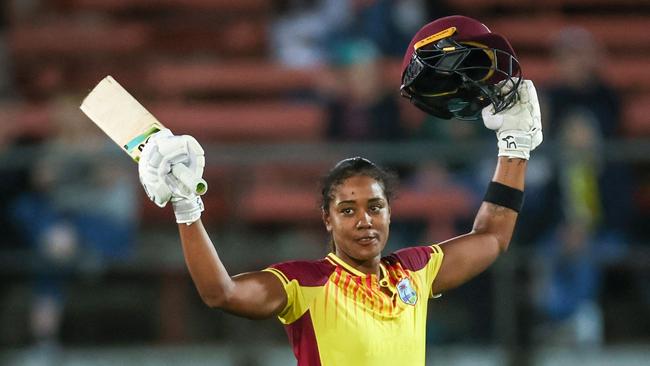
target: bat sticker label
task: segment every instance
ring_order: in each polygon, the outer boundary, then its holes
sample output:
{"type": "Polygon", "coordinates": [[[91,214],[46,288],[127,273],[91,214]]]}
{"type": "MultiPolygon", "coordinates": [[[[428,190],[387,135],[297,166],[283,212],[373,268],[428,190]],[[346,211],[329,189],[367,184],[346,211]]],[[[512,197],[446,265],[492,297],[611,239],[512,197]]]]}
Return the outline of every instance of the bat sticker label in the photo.
{"type": "Polygon", "coordinates": [[[150,137],[161,130],[161,126],[157,124],[154,124],[147,129],[141,134],[135,137],[122,147],[127,151],[127,153],[131,156],[137,161],[139,158],[140,153],[144,147],[144,146],[150,137]]]}

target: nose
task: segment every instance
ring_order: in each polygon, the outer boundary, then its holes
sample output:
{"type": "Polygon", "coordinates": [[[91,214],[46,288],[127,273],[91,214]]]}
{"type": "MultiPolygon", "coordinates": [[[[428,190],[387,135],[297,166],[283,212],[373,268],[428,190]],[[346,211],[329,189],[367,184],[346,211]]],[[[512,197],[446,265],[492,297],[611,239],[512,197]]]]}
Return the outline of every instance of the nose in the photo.
{"type": "Polygon", "coordinates": [[[362,212],[357,223],[356,227],[359,228],[368,228],[372,227],[372,218],[369,213],[364,211],[365,212],[362,212]]]}

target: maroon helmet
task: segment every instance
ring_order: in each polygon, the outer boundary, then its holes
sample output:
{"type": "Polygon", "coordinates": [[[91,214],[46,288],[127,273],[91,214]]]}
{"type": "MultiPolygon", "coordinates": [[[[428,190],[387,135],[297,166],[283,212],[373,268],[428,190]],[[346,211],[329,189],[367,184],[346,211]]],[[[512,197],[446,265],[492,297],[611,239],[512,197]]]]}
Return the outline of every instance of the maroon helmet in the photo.
{"type": "Polygon", "coordinates": [[[483,23],[468,17],[457,15],[438,19],[422,27],[412,39],[403,59],[401,94],[422,110],[435,116],[446,119],[456,118],[467,120],[475,120],[480,118],[481,110],[491,103],[497,112],[507,109],[516,101],[517,95],[516,91],[521,79],[521,70],[514,51],[508,41],[503,36],[491,32],[483,23]]]}

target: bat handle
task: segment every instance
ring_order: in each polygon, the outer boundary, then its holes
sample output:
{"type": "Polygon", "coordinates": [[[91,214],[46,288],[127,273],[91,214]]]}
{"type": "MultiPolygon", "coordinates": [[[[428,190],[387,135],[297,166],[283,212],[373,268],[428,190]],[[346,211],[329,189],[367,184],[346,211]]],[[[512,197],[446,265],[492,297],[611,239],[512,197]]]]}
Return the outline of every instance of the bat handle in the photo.
{"type": "Polygon", "coordinates": [[[172,174],[177,178],[188,188],[198,195],[202,195],[206,193],[208,188],[207,182],[203,179],[195,176],[191,170],[183,164],[179,163],[172,166],[172,174]]]}

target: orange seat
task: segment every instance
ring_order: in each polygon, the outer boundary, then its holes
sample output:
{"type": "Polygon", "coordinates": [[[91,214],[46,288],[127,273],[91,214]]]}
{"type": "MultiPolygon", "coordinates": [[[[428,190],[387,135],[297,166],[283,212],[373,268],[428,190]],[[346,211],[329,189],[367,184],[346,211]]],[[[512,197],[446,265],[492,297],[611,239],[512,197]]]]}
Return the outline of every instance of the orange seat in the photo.
{"type": "MultiPolygon", "coordinates": [[[[164,104],[145,105],[162,123],[178,134],[190,134],[205,142],[216,141],[267,141],[271,142],[292,141],[314,141],[322,138],[326,122],[326,115],[322,106],[314,104],[292,104],[284,102],[243,103],[223,105],[205,104],[198,105],[164,104]]],[[[7,136],[28,135],[35,137],[44,137],[51,133],[50,114],[51,112],[47,106],[33,105],[11,105],[0,109],[0,115],[4,125],[3,131],[7,136]]]]}
{"type": "Polygon", "coordinates": [[[272,186],[261,183],[255,185],[251,190],[243,194],[237,210],[238,216],[243,220],[251,223],[268,224],[288,223],[311,224],[317,223],[321,220],[321,216],[317,201],[317,197],[314,190],[303,186],[295,186],[288,184],[281,186],[272,186]]]}
{"type": "Polygon", "coordinates": [[[285,102],[251,102],[247,103],[220,104],[196,104],[192,105],[174,104],[154,104],[149,109],[159,120],[173,131],[184,134],[190,134],[199,139],[218,141],[314,141],[322,138],[326,123],[326,115],[322,106],[314,104],[292,104],[285,102]]]}
{"type": "MultiPolygon", "coordinates": [[[[302,224],[315,224],[320,223],[321,217],[315,188],[302,185],[270,185],[265,182],[259,182],[243,195],[237,211],[240,218],[248,222],[262,224],[277,223],[302,224]]],[[[470,195],[465,190],[449,188],[441,191],[426,193],[407,190],[400,192],[392,207],[392,220],[421,220],[429,224],[433,239],[450,238],[455,234],[453,225],[457,219],[471,214],[475,208],[471,204],[470,195]]]]}
{"type": "Polygon", "coordinates": [[[400,191],[392,207],[393,218],[398,219],[424,219],[434,221],[451,219],[469,214],[474,208],[471,204],[471,199],[469,193],[463,189],[458,189],[450,187],[432,192],[422,192],[410,190],[400,191]]]}

